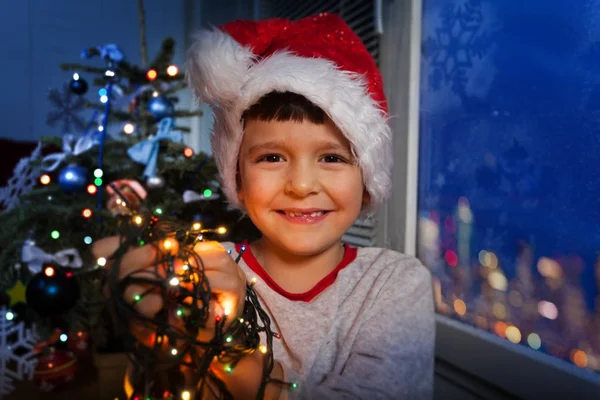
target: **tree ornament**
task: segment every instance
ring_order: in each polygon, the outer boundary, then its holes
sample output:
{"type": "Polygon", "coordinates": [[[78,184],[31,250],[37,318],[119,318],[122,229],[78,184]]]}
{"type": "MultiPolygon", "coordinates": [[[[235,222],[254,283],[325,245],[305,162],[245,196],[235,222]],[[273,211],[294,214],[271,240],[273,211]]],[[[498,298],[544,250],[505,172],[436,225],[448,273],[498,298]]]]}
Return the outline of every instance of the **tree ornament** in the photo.
{"type": "Polygon", "coordinates": [[[6,291],[10,298],[10,302],[9,304],[12,308],[12,306],[18,303],[25,303],[26,300],[25,293],[26,288],[20,280],[18,280],[13,287],[6,291]]]}
{"type": "Polygon", "coordinates": [[[14,381],[26,378],[32,378],[37,360],[35,357],[34,345],[38,339],[34,330],[26,329],[24,322],[16,322],[13,312],[1,307],[0,313],[0,398],[9,394],[14,390],[14,381]]]}
{"type": "Polygon", "coordinates": [[[72,80],[70,82],[69,87],[72,92],[79,95],[82,95],[86,93],[89,87],[87,82],[76,73],[73,76],[72,80]]]}
{"type": "Polygon", "coordinates": [[[64,312],[73,307],[79,298],[80,294],[79,283],[71,271],[66,273],[61,269],[48,264],[28,282],[26,293],[26,298],[28,306],[41,315],[54,314],[59,314],[64,312]]]}
{"type": "Polygon", "coordinates": [[[85,188],[88,182],[88,170],[84,167],[75,164],[71,164],[62,169],[59,173],[59,185],[62,190],[67,193],[81,191],[85,188]]]}
{"type": "Polygon", "coordinates": [[[146,187],[149,189],[154,190],[163,188],[165,186],[166,182],[164,178],[160,176],[152,176],[147,179],[146,183],[146,187]]]}
{"type": "Polygon", "coordinates": [[[174,111],[174,106],[166,97],[162,96],[157,96],[151,98],[148,102],[147,108],[154,118],[158,121],[164,118],[173,117],[174,111]]]}
{"type": "Polygon", "coordinates": [[[78,369],[77,359],[71,351],[60,349],[53,347],[47,347],[39,358],[34,374],[34,383],[43,391],[48,392],[53,391],[73,381],[77,373],[78,369]]]}

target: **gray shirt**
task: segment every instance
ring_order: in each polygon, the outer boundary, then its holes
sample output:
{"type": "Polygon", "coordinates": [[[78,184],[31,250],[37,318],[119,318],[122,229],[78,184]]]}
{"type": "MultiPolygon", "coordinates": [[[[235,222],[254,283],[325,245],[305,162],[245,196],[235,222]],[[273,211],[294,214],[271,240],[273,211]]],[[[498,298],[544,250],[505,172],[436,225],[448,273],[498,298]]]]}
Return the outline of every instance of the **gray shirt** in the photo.
{"type": "MultiPolygon", "coordinates": [[[[433,299],[430,273],[417,259],[391,250],[378,248],[352,248],[347,246],[343,262],[314,289],[304,295],[289,295],[274,283],[247,248],[240,263],[249,280],[256,278],[255,290],[263,307],[272,320],[272,329],[281,334],[281,339],[273,339],[274,358],[283,366],[286,381],[298,382],[298,388],[289,390],[289,397],[307,399],[431,399],[433,391],[434,347],[435,332],[433,299]]],[[[230,242],[222,244],[237,257],[236,246],[230,242]]]]}

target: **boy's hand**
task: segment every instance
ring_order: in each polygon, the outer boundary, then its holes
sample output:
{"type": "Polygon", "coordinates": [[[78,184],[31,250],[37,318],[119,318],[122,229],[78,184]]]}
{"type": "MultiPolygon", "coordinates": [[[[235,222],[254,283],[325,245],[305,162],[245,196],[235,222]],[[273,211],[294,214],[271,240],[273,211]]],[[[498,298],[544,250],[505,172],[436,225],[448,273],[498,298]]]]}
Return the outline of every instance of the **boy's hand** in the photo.
{"type": "MultiPolygon", "coordinates": [[[[204,267],[205,275],[209,282],[213,299],[209,307],[209,315],[206,328],[200,331],[197,339],[201,341],[210,341],[214,335],[215,323],[215,317],[227,315],[228,324],[242,313],[246,291],[246,276],[226,250],[217,242],[199,242],[194,246],[194,250],[202,260],[204,267]]],[[[134,248],[126,252],[121,259],[118,279],[122,279],[134,272],[139,278],[144,276],[155,279],[154,271],[156,270],[157,248],[153,243],[142,247],[134,248]]],[[[124,296],[135,304],[136,310],[145,316],[152,318],[163,308],[163,300],[161,296],[154,292],[147,293],[140,301],[134,301],[135,296],[148,290],[150,286],[136,283],[130,285],[125,289],[124,296]]],[[[92,248],[92,252],[95,258],[103,257],[109,259],[120,246],[119,237],[111,237],[97,241],[92,248]]],[[[148,346],[153,346],[155,338],[155,330],[151,327],[144,327],[140,324],[132,323],[131,328],[132,333],[139,341],[148,346]]],[[[182,327],[182,321],[175,316],[175,309],[168,321],[175,327],[182,327]]],[[[176,273],[180,273],[183,266],[183,260],[178,260],[174,266],[176,273]]],[[[193,266],[195,260],[191,259],[187,261],[193,266]]],[[[111,263],[107,263],[107,268],[115,267],[111,263]]],[[[170,250],[176,252],[176,246],[172,246],[170,250]]],[[[171,342],[170,346],[178,346],[171,342]]],[[[164,343],[165,347],[170,344],[164,343]]]]}

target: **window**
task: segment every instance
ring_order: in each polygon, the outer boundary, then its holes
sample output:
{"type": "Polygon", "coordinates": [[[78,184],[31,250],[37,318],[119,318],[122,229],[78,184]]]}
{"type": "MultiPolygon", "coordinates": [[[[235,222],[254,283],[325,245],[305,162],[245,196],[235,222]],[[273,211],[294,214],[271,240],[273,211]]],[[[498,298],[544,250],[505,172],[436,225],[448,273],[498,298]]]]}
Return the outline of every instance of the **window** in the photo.
{"type": "Polygon", "coordinates": [[[380,220],[388,222],[378,233],[383,244],[417,255],[433,271],[438,309],[438,359],[521,398],[592,398],[600,393],[600,180],[597,163],[600,158],[600,113],[600,31],[592,17],[600,10],[600,4],[587,2],[501,2],[489,0],[416,0],[386,5],[380,64],[384,75],[396,137],[395,191],[380,220]]]}

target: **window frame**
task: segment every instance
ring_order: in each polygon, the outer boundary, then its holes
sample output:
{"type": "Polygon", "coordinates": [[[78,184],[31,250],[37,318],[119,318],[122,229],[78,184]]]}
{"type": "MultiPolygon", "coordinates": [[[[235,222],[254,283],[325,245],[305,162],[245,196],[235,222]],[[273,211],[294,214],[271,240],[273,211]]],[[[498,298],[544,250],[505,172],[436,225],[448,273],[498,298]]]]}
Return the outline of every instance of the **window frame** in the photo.
{"type": "MultiPolygon", "coordinates": [[[[421,48],[422,0],[388,1],[382,4],[383,32],[380,44],[380,66],[384,81],[394,135],[393,145],[395,160],[392,176],[393,186],[390,198],[377,213],[376,241],[378,245],[386,247],[416,256],[417,242],[419,123],[421,48]]],[[[574,366],[543,353],[533,351],[442,315],[436,313],[436,364],[443,364],[461,372],[461,379],[476,379],[511,395],[524,399],[557,398],[600,399],[600,374],[574,366]]]]}

